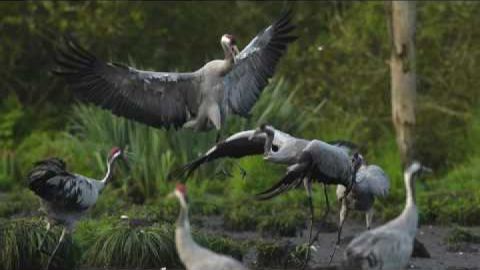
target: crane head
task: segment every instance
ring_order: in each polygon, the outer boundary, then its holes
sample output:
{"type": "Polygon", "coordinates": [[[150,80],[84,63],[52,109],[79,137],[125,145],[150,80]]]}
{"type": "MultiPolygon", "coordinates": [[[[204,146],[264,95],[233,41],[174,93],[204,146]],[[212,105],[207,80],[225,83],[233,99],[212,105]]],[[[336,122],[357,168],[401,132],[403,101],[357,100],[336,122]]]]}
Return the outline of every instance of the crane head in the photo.
{"type": "Polygon", "coordinates": [[[184,196],[186,196],[187,190],[186,185],[185,185],[181,183],[177,183],[176,186],[175,190],[177,191],[184,196]]]}
{"type": "Polygon", "coordinates": [[[236,44],[236,40],[234,36],[229,34],[224,34],[221,39],[221,44],[226,54],[230,54],[234,60],[235,61],[236,57],[239,53],[239,50],[236,44]]]}
{"type": "Polygon", "coordinates": [[[253,133],[249,136],[249,140],[252,140],[255,136],[259,135],[257,134],[265,133],[270,136],[274,136],[274,130],[273,126],[269,125],[265,123],[263,123],[253,131],[255,132],[253,133]]]}
{"type": "Polygon", "coordinates": [[[423,165],[419,162],[417,161],[413,161],[408,168],[405,170],[405,174],[407,174],[411,176],[419,176],[426,173],[432,173],[433,171],[432,169],[427,167],[423,165]]]}
{"type": "Polygon", "coordinates": [[[355,172],[358,171],[358,170],[363,163],[365,162],[363,157],[360,153],[356,152],[352,157],[352,164],[355,172]]]}
{"type": "Polygon", "coordinates": [[[175,188],[174,191],[167,195],[167,199],[169,199],[173,197],[177,197],[182,207],[187,208],[187,201],[188,203],[187,194],[187,190],[186,185],[181,183],[177,183],[175,188]]]}
{"type": "Polygon", "coordinates": [[[120,156],[123,152],[121,148],[117,147],[113,147],[110,151],[108,158],[110,160],[111,160],[120,156]]]}

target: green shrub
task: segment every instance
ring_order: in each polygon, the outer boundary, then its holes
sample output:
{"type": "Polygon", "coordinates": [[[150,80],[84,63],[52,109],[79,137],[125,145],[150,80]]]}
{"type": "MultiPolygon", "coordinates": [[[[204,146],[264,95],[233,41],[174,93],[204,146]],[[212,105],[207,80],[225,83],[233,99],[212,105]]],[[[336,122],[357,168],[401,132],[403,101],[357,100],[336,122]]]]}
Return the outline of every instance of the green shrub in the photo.
{"type": "Polygon", "coordinates": [[[0,217],[4,217],[6,218],[16,216],[30,216],[37,213],[40,208],[40,201],[38,197],[34,193],[27,189],[22,187],[20,187],[5,195],[5,198],[0,198],[0,217]]]}

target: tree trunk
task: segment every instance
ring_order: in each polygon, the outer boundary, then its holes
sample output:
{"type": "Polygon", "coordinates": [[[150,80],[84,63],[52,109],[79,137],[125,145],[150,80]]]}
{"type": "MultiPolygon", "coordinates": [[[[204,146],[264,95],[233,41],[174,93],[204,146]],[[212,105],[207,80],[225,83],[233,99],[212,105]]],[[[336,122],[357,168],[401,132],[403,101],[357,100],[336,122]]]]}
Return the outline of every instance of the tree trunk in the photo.
{"type": "Polygon", "coordinates": [[[396,134],[396,138],[401,157],[402,164],[404,167],[411,162],[414,156],[414,137],[415,115],[416,87],[415,58],[415,42],[416,20],[416,3],[413,1],[393,1],[388,3],[391,15],[389,19],[390,32],[392,43],[390,64],[391,74],[391,90],[392,112],[392,118],[396,134]]]}

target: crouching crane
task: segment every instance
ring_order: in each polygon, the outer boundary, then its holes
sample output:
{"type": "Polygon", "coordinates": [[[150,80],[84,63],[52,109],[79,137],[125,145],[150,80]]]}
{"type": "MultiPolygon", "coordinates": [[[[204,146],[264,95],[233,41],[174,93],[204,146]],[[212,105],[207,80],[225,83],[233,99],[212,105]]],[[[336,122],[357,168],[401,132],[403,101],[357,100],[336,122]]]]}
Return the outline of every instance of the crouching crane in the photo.
{"type": "Polygon", "coordinates": [[[187,193],[186,186],[182,184],[177,184],[176,188],[168,197],[176,196],[180,204],[180,212],[176,222],[175,237],[175,241],[178,254],[182,262],[188,270],[249,270],[235,259],[231,257],[219,254],[198,245],[193,239],[191,234],[189,218],[188,217],[188,212],[187,193]]]}
{"type": "Polygon", "coordinates": [[[280,59],[285,53],[288,45],[298,38],[290,34],[295,27],[291,22],[291,12],[287,11],[272,24],[262,31],[240,52],[237,47],[235,36],[225,33],[221,38],[220,42],[224,52],[224,59],[210,61],[196,71],[184,73],[144,71],[120,64],[105,62],[83,48],[72,39],[67,39],[64,48],[59,48],[56,58],[59,68],[53,72],[61,76],[79,97],[104,109],[110,110],[113,114],[138,121],[157,128],[169,126],[191,128],[198,131],[215,129],[219,132],[228,114],[236,114],[246,118],[273,74],[280,59]]]}
{"type": "MultiPolygon", "coordinates": [[[[362,157],[362,163],[356,175],[356,181],[350,193],[347,194],[345,187],[341,185],[337,185],[336,195],[337,199],[340,203],[341,207],[339,217],[337,240],[336,246],[340,245],[341,234],[343,226],[349,210],[355,210],[365,212],[366,227],[368,231],[371,226],[372,219],[374,211],[373,206],[376,197],[386,197],[388,194],[390,185],[389,178],[383,170],[382,168],[376,165],[367,165],[364,159],[362,157]]],[[[335,253],[336,247],[330,257],[330,263],[335,253]]]]}
{"type": "Polygon", "coordinates": [[[415,236],[417,231],[418,221],[418,213],[415,200],[415,180],[423,173],[432,171],[418,162],[414,162],[404,171],[404,179],[406,191],[406,204],[404,210],[398,217],[383,225],[372,230],[366,231],[352,240],[347,247],[344,254],[344,264],[350,269],[377,269],[390,270],[405,269],[412,253],[415,236]]]}
{"type": "MultiPolygon", "coordinates": [[[[53,225],[63,225],[63,230],[56,246],[51,254],[46,267],[48,269],[60,245],[64,240],[67,234],[72,233],[78,220],[82,218],[86,213],[96,202],[100,193],[113,176],[113,167],[117,158],[124,158],[122,150],[115,146],[110,152],[107,159],[107,171],[104,177],[100,180],[93,179],[77,174],[72,173],[67,171],[65,162],[58,158],[51,158],[36,162],[33,169],[28,174],[28,183],[30,190],[40,197],[47,214],[47,224],[45,236],[46,236],[53,225]]],[[[45,240],[44,236],[39,249],[41,249],[45,240]]]]}

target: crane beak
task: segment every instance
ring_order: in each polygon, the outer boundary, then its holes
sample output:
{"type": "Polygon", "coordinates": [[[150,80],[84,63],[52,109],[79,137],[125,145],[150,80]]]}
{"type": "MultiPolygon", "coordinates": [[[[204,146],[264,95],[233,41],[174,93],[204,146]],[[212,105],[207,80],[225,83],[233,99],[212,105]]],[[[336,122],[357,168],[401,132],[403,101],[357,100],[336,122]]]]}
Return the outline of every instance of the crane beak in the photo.
{"type": "Polygon", "coordinates": [[[256,129],[249,137],[249,141],[253,140],[255,136],[259,134],[261,131],[262,130],[256,129]]]}
{"type": "Polygon", "coordinates": [[[121,158],[123,161],[123,162],[128,170],[130,171],[131,169],[130,163],[127,157],[124,153],[122,153],[121,158]]]}
{"type": "Polygon", "coordinates": [[[430,173],[428,174],[433,173],[433,170],[431,168],[423,166],[422,169],[425,173],[430,173]]]}

